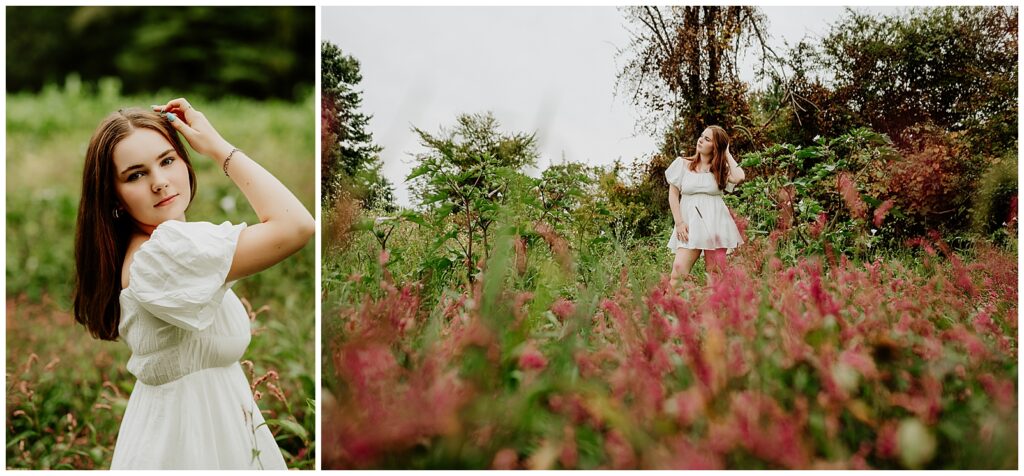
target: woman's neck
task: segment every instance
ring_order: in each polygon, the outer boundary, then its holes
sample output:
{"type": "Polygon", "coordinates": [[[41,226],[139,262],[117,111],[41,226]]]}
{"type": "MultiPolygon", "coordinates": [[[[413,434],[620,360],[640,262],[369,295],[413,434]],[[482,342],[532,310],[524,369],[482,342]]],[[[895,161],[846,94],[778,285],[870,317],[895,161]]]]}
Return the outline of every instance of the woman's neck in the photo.
{"type": "Polygon", "coordinates": [[[698,153],[699,163],[702,165],[710,165],[711,161],[711,156],[710,154],[706,154],[700,153],[699,155],[698,153]]]}
{"type": "MultiPolygon", "coordinates": [[[[133,219],[134,225],[135,233],[147,236],[147,237],[154,232],[158,225],[152,225],[143,223],[133,219]]],[[[175,220],[184,222],[187,221],[185,216],[183,215],[175,220]]]]}
{"type": "Polygon", "coordinates": [[[146,224],[136,221],[135,224],[134,234],[139,235],[143,235],[148,237],[155,230],[156,226],[146,224]]]}

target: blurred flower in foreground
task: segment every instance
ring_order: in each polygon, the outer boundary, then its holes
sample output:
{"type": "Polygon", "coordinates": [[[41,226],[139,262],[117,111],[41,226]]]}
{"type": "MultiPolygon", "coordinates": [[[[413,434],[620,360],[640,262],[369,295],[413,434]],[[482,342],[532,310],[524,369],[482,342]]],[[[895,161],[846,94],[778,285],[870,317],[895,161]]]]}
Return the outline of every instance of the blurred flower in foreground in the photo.
{"type": "Polygon", "coordinates": [[[915,418],[909,418],[901,421],[897,434],[897,439],[901,462],[909,469],[920,469],[934,458],[936,450],[936,442],[935,438],[923,423],[915,418]]]}

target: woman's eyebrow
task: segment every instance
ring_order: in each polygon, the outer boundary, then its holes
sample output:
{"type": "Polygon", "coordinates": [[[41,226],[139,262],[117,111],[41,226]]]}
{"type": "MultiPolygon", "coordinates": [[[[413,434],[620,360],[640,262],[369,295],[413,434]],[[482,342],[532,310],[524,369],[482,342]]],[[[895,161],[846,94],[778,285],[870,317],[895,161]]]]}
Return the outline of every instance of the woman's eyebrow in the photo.
{"type": "Polygon", "coordinates": [[[174,149],[172,148],[166,150],[157,156],[155,160],[159,160],[170,154],[174,153],[174,149]]]}
{"type": "MultiPolygon", "coordinates": [[[[144,168],[144,164],[135,164],[128,167],[119,173],[119,175],[123,175],[134,170],[144,168]]],[[[173,148],[166,150],[157,156],[155,160],[160,160],[166,156],[174,152],[173,148]]]]}
{"type": "Polygon", "coordinates": [[[119,175],[124,175],[134,170],[143,168],[145,167],[141,164],[137,164],[130,166],[121,172],[120,173],[119,175]]]}

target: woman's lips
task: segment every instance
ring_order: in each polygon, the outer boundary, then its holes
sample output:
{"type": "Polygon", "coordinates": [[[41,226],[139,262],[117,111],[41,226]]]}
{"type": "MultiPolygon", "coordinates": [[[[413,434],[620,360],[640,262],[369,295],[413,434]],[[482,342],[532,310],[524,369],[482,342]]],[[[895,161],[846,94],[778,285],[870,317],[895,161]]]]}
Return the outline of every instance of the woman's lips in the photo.
{"type": "Polygon", "coordinates": [[[171,203],[177,198],[179,194],[175,194],[175,195],[169,197],[157,203],[154,207],[161,207],[167,205],[171,203]]]}

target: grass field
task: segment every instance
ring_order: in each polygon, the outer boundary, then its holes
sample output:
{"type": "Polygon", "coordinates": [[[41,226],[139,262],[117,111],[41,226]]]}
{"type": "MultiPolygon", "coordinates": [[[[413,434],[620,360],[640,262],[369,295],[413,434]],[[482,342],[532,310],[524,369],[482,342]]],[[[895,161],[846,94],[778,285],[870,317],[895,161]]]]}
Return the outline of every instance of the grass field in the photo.
{"type": "MultiPolygon", "coordinates": [[[[146,107],[183,95],[206,115],[222,135],[276,175],[312,211],[315,205],[315,114],[312,90],[305,100],[294,103],[228,99],[211,100],[171,91],[140,97],[124,97],[110,83],[88,93],[73,83],[62,88],[50,87],[36,95],[8,95],[7,100],[6,202],[7,208],[6,276],[7,284],[6,394],[7,398],[7,469],[101,469],[109,466],[120,421],[135,379],[124,368],[130,353],[125,343],[95,341],[70,313],[74,266],[73,241],[83,161],[88,140],[101,119],[121,107],[146,107]]],[[[235,293],[252,305],[254,337],[243,359],[251,383],[274,371],[253,390],[260,392],[260,404],[290,468],[314,469],[315,433],[315,257],[313,241],[293,257],[234,286],[235,293]]],[[[193,221],[258,223],[258,219],[241,194],[210,159],[192,153],[199,189],[187,216],[193,221]]]]}

